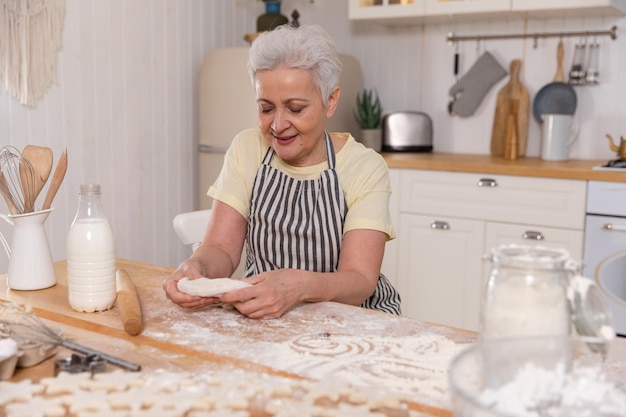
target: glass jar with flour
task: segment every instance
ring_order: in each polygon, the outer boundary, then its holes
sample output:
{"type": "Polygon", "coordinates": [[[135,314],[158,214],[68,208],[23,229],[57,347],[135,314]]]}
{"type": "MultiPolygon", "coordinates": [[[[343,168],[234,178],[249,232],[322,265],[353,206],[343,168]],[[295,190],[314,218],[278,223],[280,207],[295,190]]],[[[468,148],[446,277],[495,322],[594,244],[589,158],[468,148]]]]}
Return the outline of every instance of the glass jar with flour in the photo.
{"type": "Polygon", "coordinates": [[[480,337],[484,340],[506,338],[546,336],[568,336],[573,333],[572,329],[587,342],[605,348],[615,335],[610,314],[598,294],[598,289],[592,280],[578,275],[578,267],[566,250],[528,245],[503,245],[493,249],[489,259],[492,264],[491,272],[485,290],[481,313],[480,337]]]}
{"type": "Polygon", "coordinates": [[[77,212],[68,234],[67,245],[68,297],[71,306],[74,310],[86,312],[103,311],[112,307],[116,298],[116,270],[114,237],[112,229],[104,213],[101,202],[101,188],[99,184],[84,184],[80,186],[79,204],[77,212]]]}
{"type": "Polygon", "coordinates": [[[569,310],[566,297],[566,287],[569,273],[566,264],[569,258],[566,252],[543,248],[510,245],[499,247],[493,250],[491,256],[492,267],[483,300],[480,336],[484,339],[549,335],[568,335],[570,331],[569,310]]]}

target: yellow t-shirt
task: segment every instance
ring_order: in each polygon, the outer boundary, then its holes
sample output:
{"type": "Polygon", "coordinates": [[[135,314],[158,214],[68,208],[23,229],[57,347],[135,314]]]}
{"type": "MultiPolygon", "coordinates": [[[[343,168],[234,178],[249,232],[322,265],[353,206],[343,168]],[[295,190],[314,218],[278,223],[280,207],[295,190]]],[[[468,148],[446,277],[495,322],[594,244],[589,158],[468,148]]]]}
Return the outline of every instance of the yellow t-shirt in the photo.
{"type": "MultiPolygon", "coordinates": [[[[396,238],[389,211],[389,201],[391,190],[387,165],[381,155],[357,142],[350,134],[341,134],[347,136],[347,141],[343,148],[336,154],[336,170],[345,195],[348,211],[344,226],[344,232],[357,229],[369,229],[382,231],[391,239],[396,238]]],[[[225,161],[219,176],[214,184],[209,188],[208,195],[236,209],[244,218],[248,219],[252,189],[255,177],[268,148],[262,134],[258,128],[243,130],[233,140],[225,156],[225,161]]],[[[307,167],[295,167],[287,164],[274,154],[271,165],[275,168],[298,180],[317,179],[321,172],[329,168],[327,162],[307,167]]]]}

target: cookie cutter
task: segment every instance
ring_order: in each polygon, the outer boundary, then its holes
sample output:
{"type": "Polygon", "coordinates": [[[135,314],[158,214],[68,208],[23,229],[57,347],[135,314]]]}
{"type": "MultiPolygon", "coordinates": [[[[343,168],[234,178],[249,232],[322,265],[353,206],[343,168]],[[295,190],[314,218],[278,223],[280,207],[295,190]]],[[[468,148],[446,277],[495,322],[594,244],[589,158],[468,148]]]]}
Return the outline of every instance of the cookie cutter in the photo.
{"type": "Polygon", "coordinates": [[[54,360],[54,376],[57,376],[61,372],[75,373],[88,372],[92,375],[98,373],[106,372],[107,364],[105,360],[96,354],[82,355],[73,353],[70,358],[54,360]]]}

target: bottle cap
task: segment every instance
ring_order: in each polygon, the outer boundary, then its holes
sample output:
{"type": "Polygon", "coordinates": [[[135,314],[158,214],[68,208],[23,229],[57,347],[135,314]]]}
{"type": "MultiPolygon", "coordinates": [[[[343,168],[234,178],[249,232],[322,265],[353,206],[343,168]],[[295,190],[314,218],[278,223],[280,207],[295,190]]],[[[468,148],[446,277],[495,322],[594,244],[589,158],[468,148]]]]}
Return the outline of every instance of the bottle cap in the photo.
{"type": "Polygon", "coordinates": [[[80,189],[80,193],[83,194],[101,194],[101,188],[100,184],[81,184],[80,189]]]}

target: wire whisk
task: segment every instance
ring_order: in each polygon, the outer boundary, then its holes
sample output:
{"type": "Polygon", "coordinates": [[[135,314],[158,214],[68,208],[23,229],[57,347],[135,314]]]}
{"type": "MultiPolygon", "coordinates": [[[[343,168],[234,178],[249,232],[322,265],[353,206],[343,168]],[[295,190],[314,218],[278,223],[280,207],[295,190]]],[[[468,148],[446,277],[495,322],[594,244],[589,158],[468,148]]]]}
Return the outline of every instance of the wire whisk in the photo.
{"type": "Polygon", "coordinates": [[[81,345],[63,338],[60,334],[45,324],[32,310],[29,306],[21,305],[10,302],[0,301],[0,337],[9,337],[15,340],[19,345],[31,343],[42,343],[62,346],[68,349],[87,355],[97,355],[102,359],[109,363],[131,371],[137,371],[141,370],[141,366],[133,363],[81,345]]]}
{"type": "Polygon", "coordinates": [[[3,195],[12,214],[20,214],[29,213],[34,211],[35,189],[35,176],[32,164],[25,158],[23,158],[19,150],[12,146],[7,145],[0,148],[0,191],[3,195]]]}

